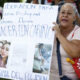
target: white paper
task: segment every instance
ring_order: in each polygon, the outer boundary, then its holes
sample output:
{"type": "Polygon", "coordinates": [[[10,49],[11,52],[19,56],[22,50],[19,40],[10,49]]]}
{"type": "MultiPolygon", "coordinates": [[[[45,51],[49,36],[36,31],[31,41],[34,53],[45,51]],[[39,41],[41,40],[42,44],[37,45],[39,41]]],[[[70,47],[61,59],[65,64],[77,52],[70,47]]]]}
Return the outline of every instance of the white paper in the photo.
{"type": "MultiPolygon", "coordinates": [[[[40,5],[33,4],[21,3],[6,3],[4,6],[3,18],[2,19],[0,22],[0,42],[8,41],[6,42],[11,44],[7,46],[9,50],[7,51],[8,55],[7,61],[5,65],[5,67],[1,67],[0,70],[0,77],[13,79],[16,80],[49,80],[50,68],[52,52],[53,48],[54,34],[55,34],[52,30],[53,25],[52,22],[56,22],[58,7],[58,6],[40,5]]],[[[2,46],[2,43],[0,43],[0,46],[2,46]]]]}

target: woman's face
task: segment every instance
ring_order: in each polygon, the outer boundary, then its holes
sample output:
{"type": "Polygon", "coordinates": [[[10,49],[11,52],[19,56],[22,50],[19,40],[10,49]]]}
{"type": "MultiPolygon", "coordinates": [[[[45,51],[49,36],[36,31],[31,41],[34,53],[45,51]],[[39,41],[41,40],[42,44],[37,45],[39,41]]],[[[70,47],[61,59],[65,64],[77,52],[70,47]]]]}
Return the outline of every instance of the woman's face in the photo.
{"type": "Polygon", "coordinates": [[[74,25],[73,24],[74,19],[75,21],[75,14],[73,9],[72,6],[68,5],[63,5],[60,11],[59,16],[59,21],[61,26],[66,27],[74,25]]]}

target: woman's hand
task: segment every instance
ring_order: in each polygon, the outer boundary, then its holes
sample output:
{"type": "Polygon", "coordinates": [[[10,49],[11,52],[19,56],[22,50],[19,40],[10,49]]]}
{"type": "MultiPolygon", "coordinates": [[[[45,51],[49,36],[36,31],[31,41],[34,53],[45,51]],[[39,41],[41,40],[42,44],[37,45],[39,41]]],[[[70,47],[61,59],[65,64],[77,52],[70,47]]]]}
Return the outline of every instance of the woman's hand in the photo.
{"type": "Polygon", "coordinates": [[[61,33],[59,26],[57,23],[53,22],[53,23],[55,26],[51,29],[54,30],[57,38],[58,38],[58,37],[61,33]]]}

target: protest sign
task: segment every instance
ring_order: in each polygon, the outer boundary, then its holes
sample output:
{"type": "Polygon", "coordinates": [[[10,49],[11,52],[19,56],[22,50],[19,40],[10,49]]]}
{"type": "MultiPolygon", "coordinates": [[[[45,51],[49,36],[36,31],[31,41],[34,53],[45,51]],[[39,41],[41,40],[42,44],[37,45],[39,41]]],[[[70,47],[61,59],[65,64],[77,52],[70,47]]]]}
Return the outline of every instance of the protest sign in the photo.
{"type": "Polygon", "coordinates": [[[57,12],[58,6],[40,5],[35,4],[19,3],[6,3],[4,6],[3,18],[2,19],[0,22],[0,46],[1,54],[4,52],[4,53],[5,54],[1,55],[0,71],[0,77],[13,79],[18,80],[49,80],[50,68],[53,45],[54,37],[54,32],[52,30],[52,26],[53,26],[52,22],[56,22],[57,12]]]}

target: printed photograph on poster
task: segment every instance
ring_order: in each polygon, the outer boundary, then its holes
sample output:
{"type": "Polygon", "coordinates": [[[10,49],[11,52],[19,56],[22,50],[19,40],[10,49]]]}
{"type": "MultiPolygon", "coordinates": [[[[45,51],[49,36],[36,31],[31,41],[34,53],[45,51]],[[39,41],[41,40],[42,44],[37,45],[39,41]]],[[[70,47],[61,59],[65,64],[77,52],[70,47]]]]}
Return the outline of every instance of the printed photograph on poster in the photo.
{"type": "Polygon", "coordinates": [[[5,68],[6,68],[6,66],[8,58],[9,49],[11,44],[12,43],[6,40],[0,40],[0,67],[5,68]]]}
{"type": "Polygon", "coordinates": [[[33,68],[33,72],[37,73],[48,74],[49,72],[50,65],[51,55],[52,46],[49,44],[39,43],[35,45],[35,51],[34,55],[33,68]]]}

